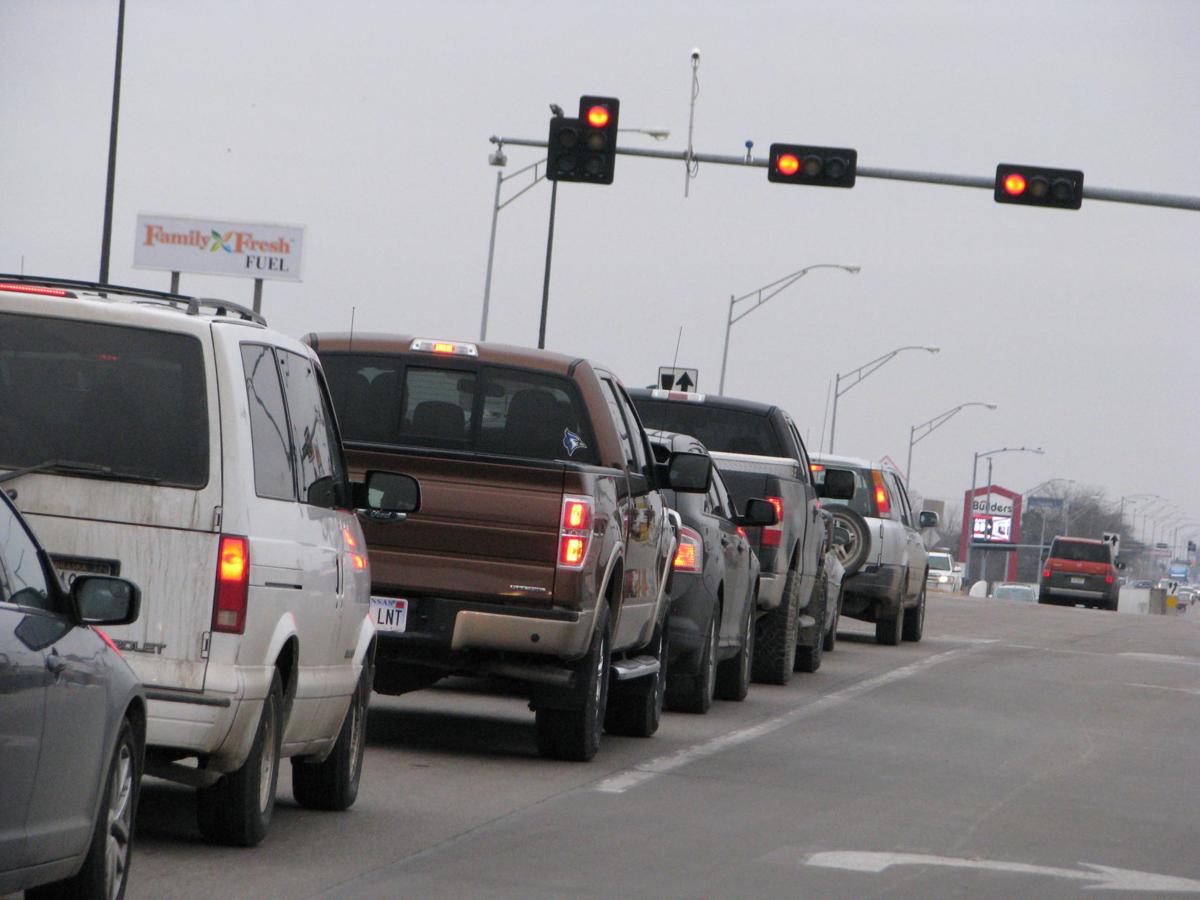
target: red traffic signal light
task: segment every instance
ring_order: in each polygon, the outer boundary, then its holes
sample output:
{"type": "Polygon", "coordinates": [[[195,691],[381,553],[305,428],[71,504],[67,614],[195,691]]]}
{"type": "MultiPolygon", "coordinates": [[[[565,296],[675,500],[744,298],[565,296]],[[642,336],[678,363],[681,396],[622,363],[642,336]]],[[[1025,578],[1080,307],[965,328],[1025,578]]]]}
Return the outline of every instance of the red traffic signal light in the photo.
{"type": "Polygon", "coordinates": [[[616,139],[619,111],[619,99],[584,95],[580,100],[578,118],[555,117],[551,120],[547,162],[547,178],[555,181],[612,184],[615,165],[616,139]]]}
{"type": "Polygon", "coordinates": [[[610,118],[610,114],[607,106],[600,104],[594,104],[587,109],[586,116],[582,116],[590,126],[597,128],[603,128],[608,125],[610,118]]]}
{"type": "Polygon", "coordinates": [[[996,171],[994,191],[995,202],[1069,209],[1079,209],[1082,203],[1083,181],[1083,171],[1008,164],[999,164],[996,171]]]}
{"type": "Polygon", "coordinates": [[[768,165],[768,180],[772,182],[848,188],[853,187],[856,179],[857,153],[855,149],[783,144],[771,144],[768,165]]]}

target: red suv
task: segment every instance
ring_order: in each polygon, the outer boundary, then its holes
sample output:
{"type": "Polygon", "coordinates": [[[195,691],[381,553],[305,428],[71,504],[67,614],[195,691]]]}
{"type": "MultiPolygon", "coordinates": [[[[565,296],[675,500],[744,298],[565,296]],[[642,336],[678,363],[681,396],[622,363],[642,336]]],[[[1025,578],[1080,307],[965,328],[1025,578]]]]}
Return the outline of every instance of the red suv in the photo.
{"type": "Polygon", "coordinates": [[[1089,607],[1117,611],[1119,586],[1116,573],[1125,564],[1114,562],[1111,545],[1103,541],[1081,538],[1055,537],[1042,570],[1038,598],[1039,604],[1046,604],[1074,606],[1081,603],[1089,607]]]}

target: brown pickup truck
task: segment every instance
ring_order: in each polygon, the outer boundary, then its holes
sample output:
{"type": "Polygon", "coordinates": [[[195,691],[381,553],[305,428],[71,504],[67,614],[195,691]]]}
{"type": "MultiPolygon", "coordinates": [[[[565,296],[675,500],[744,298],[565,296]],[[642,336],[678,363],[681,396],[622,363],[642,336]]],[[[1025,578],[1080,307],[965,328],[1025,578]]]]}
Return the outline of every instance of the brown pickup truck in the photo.
{"type": "Polygon", "coordinates": [[[665,684],[664,624],[669,605],[665,587],[677,545],[678,517],[664,505],[659,486],[705,492],[711,479],[711,464],[705,456],[681,453],[658,465],[625,389],[612,373],[586,360],[533,349],[386,335],[311,334],[306,339],[322,358],[353,477],[386,465],[418,477],[422,486],[420,511],[405,518],[361,512],[372,572],[371,616],[379,632],[374,688],[381,693],[402,694],[454,674],[504,678],[525,686],[535,713],[538,750],[544,756],[587,761],[596,753],[602,731],[648,737],[658,726],[665,684]]]}

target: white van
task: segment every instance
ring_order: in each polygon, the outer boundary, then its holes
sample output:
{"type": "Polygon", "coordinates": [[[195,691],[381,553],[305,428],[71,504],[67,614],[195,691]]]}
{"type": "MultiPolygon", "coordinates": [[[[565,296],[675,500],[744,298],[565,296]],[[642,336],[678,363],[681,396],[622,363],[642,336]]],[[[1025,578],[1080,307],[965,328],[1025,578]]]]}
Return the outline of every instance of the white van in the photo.
{"type": "Polygon", "coordinates": [[[420,492],[408,476],[369,472],[367,484],[351,486],[318,358],[305,344],[268,329],[261,317],[234,304],[79,283],[0,276],[0,470],[27,470],[6,485],[67,583],[80,572],[121,575],[142,588],[142,613],[136,622],[109,632],[144,684],[148,698],[147,773],[197,786],[199,830],[210,841],[250,846],[262,840],[272,814],[279,758],[291,756],[294,794],[307,807],[344,809],[355,801],[361,765],[376,632],[368,619],[370,572],[355,507],[367,507],[366,497],[398,496],[385,515],[415,510],[420,492]]]}

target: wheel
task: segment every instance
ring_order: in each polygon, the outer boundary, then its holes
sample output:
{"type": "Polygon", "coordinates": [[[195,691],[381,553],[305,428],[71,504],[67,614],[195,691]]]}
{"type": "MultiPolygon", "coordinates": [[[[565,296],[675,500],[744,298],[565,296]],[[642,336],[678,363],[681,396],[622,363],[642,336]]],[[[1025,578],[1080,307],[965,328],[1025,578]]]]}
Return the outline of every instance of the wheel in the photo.
{"type": "Polygon", "coordinates": [[[25,895],[30,900],[47,900],[51,898],[101,898],[105,900],[119,900],[124,897],[133,842],[133,829],[140,783],[141,753],[130,722],[126,719],[121,726],[102,792],[91,841],[85,861],[77,874],[70,878],[29,889],[25,895]]]}
{"type": "Polygon", "coordinates": [[[843,597],[843,593],[841,587],[839,587],[837,598],[832,622],[829,630],[825,635],[823,641],[823,647],[826,652],[831,652],[835,649],[837,636],[837,629],[839,624],[843,597]]]}
{"type": "Polygon", "coordinates": [[[922,638],[926,607],[926,588],[922,582],[917,606],[908,610],[903,620],[902,636],[903,640],[911,642],[919,642],[922,638]]]}
{"type": "Polygon", "coordinates": [[[593,636],[588,652],[576,668],[583,694],[583,705],[577,710],[539,709],[536,713],[536,731],[538,751],[543,757],[582,762],[591,760],[598,750],[606,713],[609,686],[610,650],[609,616],[607,603],[601,603],[593,636]]]}
{"type": "Polygon", "coordinates": [[[239,769],[223,776],[211,787],[200,789],[197,796],[197,818],[201,835],[206,841],[234,846],[256,846],[265,836],[274,809],[282,730],[282,688],[279,674],[277,670],[273,675],[249,755],[239,769]]]}
{"type": "Polygon", "coordinates": [[[718,664],[715,691],[715,696],[719,699],[739,702],[744,700],[748,693],[750,683],[755,640],[754,611],[757,605],[757,592],[748,599],[746,611],[742,625],[740,649],[735,656],[718,664]]]}
{"type": "Polygon", "coordinates": [[[824,623],[826,614],[827,594],[827,585],[823,573],[819,576],[820,587],[814,589],[814,601],[810,605],[815,622],[811,645],[803,646],[797,641],[794,662],[794,671],[812,673],[820,669],[824,644],[824,623]]]}
{"type": "Polygon", "coordinates": [[[717,671],[717,663],[716,659],[719,628],[719,607],[715,607],[710,616],[697,674],[690,676],[680,676],[670,679],[667,684],[666,702],[669,709],[676,711],[703,714],[709,710],[715,694],[717,671]]]}
{"type": "Polygon", "coordinates": [[[798,610],[798,574],[789,569],[780,605],[763,616],[756,621],[756,645],[753,660],[753,681],[781,685],[787,684],[791,677],[795,657],[798,610]]]}
{"type": "Polygon", "coordinates": [[[292,758],[292,786],[296,801],[305,808],[338,811],[348,809],[355,802],[359,787],[365,747],[367,713],[370,691],[373,678],[372,665],[365,664],[349,703],[336,743],[326,759],[318,763],[308,762],[301,758],[292,758]]]}
{"type": "Polygon", "coordinates": [[[655,675],[637,679],[627,684],[617,683],[610,685],[610,695],[605,717],[605,730],[612,734],[636,737],[650,737],[657,731],[660,723],[668,681],[667,665],[668,655],[668,630],[665,621],[656,631],[656,636],[647,650],[659,660],[660,668],[655,675]]]}
{"type": "Polygon", "coordinates": [[[876,619],[875,628],[876,641],[880,644],[892,646],[900,645],[905,615],[905,611],[902,605],[894,617],[876,619]]]}
{"type": "Polygon", "coordinates": [[[833,516],[835,525],[841,525],[850,533],[850,542],[844,545],[834,544],[833,549],[845,570],[844,578],[854,574],[865,562],[870,551],[871,543],[869,528],[863,516],[851,508],[841,505],[831,505],[827,507],[833,516]]]}

